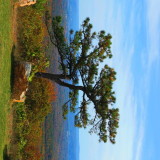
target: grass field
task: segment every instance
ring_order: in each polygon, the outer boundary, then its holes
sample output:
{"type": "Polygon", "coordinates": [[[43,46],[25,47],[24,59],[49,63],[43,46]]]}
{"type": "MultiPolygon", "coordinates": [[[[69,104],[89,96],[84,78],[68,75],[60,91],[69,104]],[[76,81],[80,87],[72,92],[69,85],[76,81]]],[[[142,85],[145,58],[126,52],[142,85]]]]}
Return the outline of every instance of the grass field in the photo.
{"type": "Polygon", "coordinates": [[[7,112],[9,108],[10,96],[11,91],[10,84],[11,66],[11,62],[12,42],[12,36],[11,32],[12,28],[12,9],[11,0],[0,0],[0,159],[3,159],[3,151],[6,141],[6,129],[7,117],[6,119],[7,112]]]}

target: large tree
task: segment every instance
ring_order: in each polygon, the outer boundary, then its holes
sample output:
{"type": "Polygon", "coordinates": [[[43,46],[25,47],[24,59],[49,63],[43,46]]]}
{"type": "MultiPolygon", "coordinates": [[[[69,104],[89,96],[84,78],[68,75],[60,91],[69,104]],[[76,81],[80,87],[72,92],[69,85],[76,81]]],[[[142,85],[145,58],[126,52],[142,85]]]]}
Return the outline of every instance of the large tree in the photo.
{"type": "Polygon", "coordinates": [[[68,113],[68,110],[75,113],[75,126],[85,128],[90,125],[90,133],[96,133],[99,137],[99,141],[107,142],[107,139],[109,139],[111,143],[115,143],[115,137],[116,137],[119,120],[119,109],[112,106],[116,100],[113,89],[113,83],[116,79],[115,77],[116,73],[113,68],[112,68],[106,64],[104,64],[101,70],[99,66],[104,60],[112,58],[111,49],[111,40],[112,36],[110,34],[106,34],[103,30],[97,33],[92,31],[92,24],[90,24],[90,19],[86,18],[83,22],[80,30],[76,31],[71,30],[68,38],[66,38],[63,27],[61,24],[61,17],[54,17],[52,20],[51,25],[49,25],[49,19],[47,14],[46,19],[46,23],[52,44],[56,47],[59,55],[59,63],[61,70],[61,74],[39,73],[41,72],[36,73],[36,76],[46,78],[51,80],[62,86],[70,88],[69,99],[63,106],[63,116],[68,113]],[[81,103],[77,105],[77,97],[80,90],[82,95],[81,103]],[[90,115],[88,109],[89,111],[91,107],[95,112],[90,115]]]}

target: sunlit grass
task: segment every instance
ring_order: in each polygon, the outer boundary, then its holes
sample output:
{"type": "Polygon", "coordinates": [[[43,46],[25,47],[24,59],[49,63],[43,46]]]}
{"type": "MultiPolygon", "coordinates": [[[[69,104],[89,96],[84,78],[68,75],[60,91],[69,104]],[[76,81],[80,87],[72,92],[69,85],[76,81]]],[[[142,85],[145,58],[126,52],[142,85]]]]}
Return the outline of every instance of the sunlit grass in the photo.
{"type": "Polygon", "coordinates": [[[11,91],[10,84],[11,64],[11,57],[12,43],[11,26],[12,28],[11,21],[12,9],[11,0],[0,0],[0,159],[3,159],[3,152],[4,146],[6,142],[6,125],[7,117],[6,119],[7,112],[9,108],[10,95],[11,91]]]}

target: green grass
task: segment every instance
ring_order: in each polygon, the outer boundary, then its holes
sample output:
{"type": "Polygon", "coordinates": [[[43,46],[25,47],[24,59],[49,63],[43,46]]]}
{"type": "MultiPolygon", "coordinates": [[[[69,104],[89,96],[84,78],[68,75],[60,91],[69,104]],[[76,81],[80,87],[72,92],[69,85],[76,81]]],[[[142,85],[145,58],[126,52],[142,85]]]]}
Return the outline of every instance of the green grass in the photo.
{"type": "Polygon", "coordinates": [[[7,117],[6,119],[7,112],[9,108],[9,104],[11,91],[10,83],[11,67],[11,60],[12,44],[11,27],[12,27],[11,23],[11,19],[12,9],[11,0],[0,0],[0,159],[3,159],[3,150],[6,143],[6,129],[7,117]]]}

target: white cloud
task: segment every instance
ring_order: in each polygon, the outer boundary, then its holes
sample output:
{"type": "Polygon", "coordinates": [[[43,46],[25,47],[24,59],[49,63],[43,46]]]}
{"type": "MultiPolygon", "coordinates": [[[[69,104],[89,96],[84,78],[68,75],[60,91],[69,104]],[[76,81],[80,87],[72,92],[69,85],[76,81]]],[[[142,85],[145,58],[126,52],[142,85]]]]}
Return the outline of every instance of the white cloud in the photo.
{"type": "Polygon", "coordinates": [[[147,35],[147,44],[146,48],[147,52],[145,52],[142,54],[141,55],[141,60],[143,68],[143,69],[145,72],[145,74],[143,80],[142,79],[141,83],[144,87],[144,93],[147,98],[149,95],[150,90],[152,86],[150,84],[151,76],[152,70],[153,72],[153,67],[158,69],[159,71],[160,63],[160,24],[160,1],[158,0],[146,0],[147,4],[146,11],[146,17],[147,35]]]}
{"type": "Polygon", "coordinates": [[[148,13],[147,11],[147,16],[148,24],[147,22],[148,30],[148,38],[149,54],[148,58],[149,64],[147,65],[149,65],[148,67],[150,68],[152,64],[156,63],[158,62],[159,64],[160,58],[160,29],[159,31],[160,27],[160,1],[158,0],[148,0],[147,7],[148,13]]]}
{"type": "Polygon", "coordinates": [[[135,141],[137,141],[136,149],[135,151],[136,155],[135,153],[135,158],[132,160],[140,160],[142,155],[141,156],[143,144],[144,134],[144,124],[143,121],[141,125],[137,130],[138,133],[139,131],[138,136],[135,137],[135,141]]]}

